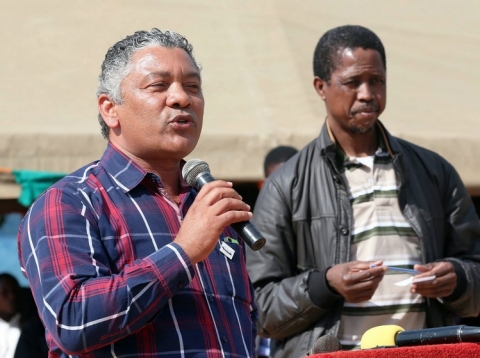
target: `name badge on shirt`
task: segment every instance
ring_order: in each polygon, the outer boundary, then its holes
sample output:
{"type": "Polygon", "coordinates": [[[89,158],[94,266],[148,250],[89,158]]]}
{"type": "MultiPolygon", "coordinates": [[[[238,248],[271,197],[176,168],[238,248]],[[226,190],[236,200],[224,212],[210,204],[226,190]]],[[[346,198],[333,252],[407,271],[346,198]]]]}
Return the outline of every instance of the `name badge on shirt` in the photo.
{"type": "Polygon", "coordinates": [[[222,242],[220,246],[220,252],[224,254],[225,256],[231,260],[232,260],[235,253],[235,250],[230,247],[229,245],[224,242],[222,242]]]}

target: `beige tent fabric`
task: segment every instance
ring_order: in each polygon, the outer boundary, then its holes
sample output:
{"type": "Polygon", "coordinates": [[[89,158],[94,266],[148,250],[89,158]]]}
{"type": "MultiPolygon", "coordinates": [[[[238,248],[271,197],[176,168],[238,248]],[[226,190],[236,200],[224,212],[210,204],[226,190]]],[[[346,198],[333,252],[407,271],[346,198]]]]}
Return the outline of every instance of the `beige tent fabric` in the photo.
{"type": "Polygon", "coordinates": [[[0,198],[16,198],[20,196],[20,192],[21,190],[20,185],[16,184],[15,179],[11,171],[4,171],[0,167],[0,198]]]}
{"type": "MultiPolygon", "coordinates": [[[[472,193],[480,188],[480,121],[477,116],[480,111],[479,91],[480,75],[480,2],[465,0],[453,1],[413,0],[397,1],[304,0],[298,2],[283,0],[216,1],[212,0],[108,0],[96,1],[74,0],[1,0],[0,37],[2,48],[0,71],[3,87],[0,93],[0,166],[18,169],[69,172],[101,156],[106,144],[100,133],[97,121],[95,92],[101,63],[108,46],[136,30],[156,27],[180,32],[193,43],[196,58],[202,64],[206,109],[203,134],[198,146],[189,158],[198,157],[208,162],[215,177],[233,180],[257,180],[261,178],[263,157],[270,148],[279,144],[289,144],[300,148],[317,135],[325,117],[323,104],[314,92],[312,84],[312,53],[319,38],[327,29],[344,24],[359,24],[369,27],[379,35],[386,47],[388,75],[388,105],[381,119],[392,133],[439,152],[455,166],[472,193]]],[[[17,197],[18,191],[6,189],[0,181],[0,198],[17,197]]]]}

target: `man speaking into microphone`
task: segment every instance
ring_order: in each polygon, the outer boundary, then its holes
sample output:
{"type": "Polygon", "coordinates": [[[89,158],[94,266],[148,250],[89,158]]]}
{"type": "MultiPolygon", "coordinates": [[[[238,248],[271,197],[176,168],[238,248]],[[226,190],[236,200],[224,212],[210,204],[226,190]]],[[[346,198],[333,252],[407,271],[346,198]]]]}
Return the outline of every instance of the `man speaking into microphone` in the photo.
{"type": "Polygon", "coordinates": [[[149,31],[138,31],[109,48],[102,66],[97,94],[100,126],[109,144],[100,160],[89,164],[67,176],[47,190],[31,207],[26,215],[19,232],[19,255],[23,271],[29,281],[44,325],[51,357],[253,357],[257,314],[251,285],[246,271],[244,242],[229,225],[251,220],[250,209],[228,182],[218,180],[207,183],[199,190],[188,185],[182,177],[183,158],[193,151],[201,133],[204,109],[201,74],[188,40],[177,33],[153,29],[149,31]]]}

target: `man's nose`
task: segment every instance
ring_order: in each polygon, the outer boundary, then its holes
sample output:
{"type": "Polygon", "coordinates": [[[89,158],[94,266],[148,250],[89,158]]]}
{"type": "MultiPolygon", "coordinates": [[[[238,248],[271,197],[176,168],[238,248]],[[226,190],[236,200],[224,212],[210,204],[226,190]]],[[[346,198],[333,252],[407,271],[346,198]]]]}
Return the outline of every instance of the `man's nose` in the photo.
{"type": "Polygon", "coordinates": [[[364,82],[358,87],[357,96],[360,101],[364,101],[368,102],[372,100],[373,98],[373,89],[371,85],[367,82],[364,82]]]}
{"type": "Polygon", "coordinates": [[[187,107],[190,103],[190,96],[184,89],[181,83],[172,83],[169,88],[168,91],[167,105],[170,107],[178,107],[182,108],[187,107]]]}

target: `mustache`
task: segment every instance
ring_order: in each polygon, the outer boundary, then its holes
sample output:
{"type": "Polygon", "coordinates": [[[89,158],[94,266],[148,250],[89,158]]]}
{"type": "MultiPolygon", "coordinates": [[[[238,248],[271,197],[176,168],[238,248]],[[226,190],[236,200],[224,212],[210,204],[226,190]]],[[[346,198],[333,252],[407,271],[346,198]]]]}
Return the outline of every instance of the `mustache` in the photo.
{"type": "Polygon", "coordinates": [[[354,115],[360,112],[377,112],[379,111],[379,107],[377,104],[373,103],[371,104],[365,105],[353,108],[352,109],[350,113],[352,114],[350,115],[354,115]]]}

